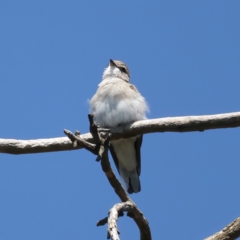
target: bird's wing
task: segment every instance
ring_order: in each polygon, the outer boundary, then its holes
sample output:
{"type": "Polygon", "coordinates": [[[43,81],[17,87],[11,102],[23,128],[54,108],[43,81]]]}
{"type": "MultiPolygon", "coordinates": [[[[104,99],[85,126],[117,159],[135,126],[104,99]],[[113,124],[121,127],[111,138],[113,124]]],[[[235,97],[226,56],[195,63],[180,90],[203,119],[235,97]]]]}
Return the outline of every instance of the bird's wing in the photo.
{"type": "Polygon", "coordinates": [[[119,164],[118,159],[116,155],[112,144],[110,143],[109,147],[112,157],[114,161],[114,162],[119,174],[120,174],[119,169],[119,164]]]}
{"type": "Polygon", "coordinates": [[[137,138],[135,142],[136,155],[137,165],[137,170],[138,176],[140,176],[141,170],[141,151],[140,151],[142,143],[143,137],[143,135],[142,135],[138,137],[137,138]]]}

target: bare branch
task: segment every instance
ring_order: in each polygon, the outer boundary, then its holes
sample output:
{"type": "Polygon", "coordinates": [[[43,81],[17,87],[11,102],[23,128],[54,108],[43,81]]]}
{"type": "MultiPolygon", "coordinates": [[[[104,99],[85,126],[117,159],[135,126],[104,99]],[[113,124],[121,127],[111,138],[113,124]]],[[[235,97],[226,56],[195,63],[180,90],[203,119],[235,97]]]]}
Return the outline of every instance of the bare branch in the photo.
{"type": "MultiPolygon", "coordinates": [[[[136,210],[137,212],[138,210],[135,204],[131,201],[126,201],[128,202],[119,203],[113,206],[113,208],[109,210],[108,225],[108,232],[111,237],[113,240],[117,240],[119,239],[118,234],[120,233],[118,229],[117,228],[117,223],[118,217],[123,215],[123,212],[128,212],[128,216],[133,216],[136,210]]],[[[141,236],[141,240],[142,239],[146,240],[151,239],[151,235],[149,236],[141,236]]],[[[148,223],[145,218],[144,221],[145,219],[147,226],[148,224],[148,223]]]]}
{"type": "Polygon", "coordinates": [[[108,233],[110,237],[114,240],[119,239],[118,233],[119,234],[120,233],[117,227],[117,221],[119,217],[123,216],[123,212],[128,212],[127,216],[128,216],[134,219],[137,224],[136,220],[137,218],[141,219],[142,224],[139,226],[138,224],[138,226],[141,232],[141,236],[140,239],[143,240],[151,240],[151,235],[149,226],[148,221],[144,217],[137,207],[134,202],[130,201],[126,201],[126,202],[115,204],[109,211],[109,216],[99,221],[98,220],[97,226],[102,226],[108,223],[108,233]],[[142,225],[143,223],[144,225],[143,227],[142,225]]]}
{"type": "Polygon", "coordinates": [[[206,240],[234,240],[240,237],[240,217],[236,219],[233,222],[228,225],[223,229],[217,233],[205,239],[206,240]]]}
{"type": "Polygon", "coordinates": [[[126,203],[121,204],[117,204],[110,212],[109,218],[105,218],[97,223],[97,226],[103,226],[108,220],[108,240],[110,237],[114,240],[119,239],[117,227],[116,223],[118,216],[123,215],[123,210],[128,212],[128,216],[132,218],[138,226],[140,231],[141,240],[151,240],[151,235],[150,228],[146,219],[140,211],[135,204],[127,194],[116,177],[111,167],[108,156],[108,150],[111,134],[108,129],[104,129],[104,134],[98,126],[98,125],[93,122],[93,116],[89,115],[90,126],[90,130],[96,144],[90,144],[83,139],[78,131],[74,134],[67,130],[64,130],[64,132],[68,137],[74,146],[75,147],[81,145],[90,152],[99,156],[101,160],[101,165],[104,172],[109,182],[121,200],[126,203]]]}
{"type": "Polygon", "coordinates": [[[95,144],[90,143],[86,141],[80,137],[80,132],[78,131],[76,131],[75,136],[71,131],[64,129],[64,132],[71,141],[72,141],[73,147],[82,146],[89,151],[94,154],[97,155],[98,153],[97,145],[95,144]]]}
{"type": "MultiPolygon", "coordinates": [[[[212,115],[198,116],[175,117],[152,119],[140,121],[135,122],[126,126],[115,129],[111,129],[112,136],[111,139],[117,139],[129,137],[144,134],[158,132],[182,132],[201,131],[213,129],[228,128],[240,127],[240,112],[233,113],[212,115]]],[[[80,146],[74,147],[71,141],[66,137],[59,138],[42,139],[32,140],[24,140],[4,139],[0,139],[0,153],[20,154],[33,153],[49,152],[71,150],[80,149],[84,147],[80,146]]],[[[87,133],[80,136],[87,142],[94,143],[91,133],[87,133]]]]}
{"type": "MultiPolygon", "coordinates": [[[[108,157],[108,152],[106,148],[103,155],[101,163],[103,171],[104,171],[107,178],[109,182],[115,191],[115,192],[123,202],[128,203],[128,205],[116,205],[121,208],[123,206],[127,206],[131,205],[131,208],[127,208],[129,209],[123,211],[128,211],[128,216],[132,218],[134,218],[133,219],[137,225],[140,231],[140,239],[143,240],[151,240],[151,233],[149,225],[147,220],[144,216],[142,212],[140,211],[132,200],[128,195],[116,177],[110,165],[110,163],[108,157]]],[[[117,231],[113,231],[112,235],[109,231],[108,231],[112,239],[118,239],[116,234],[117,231]],[[115,238],[112,237],[114,236],[115,238]]],[[[103,218],[103,220],[98,221],[97,226],[103,225],[105,223],[103,218]]],[[[111,226],[114,226],[114,223],[111,224],[109,226],[108,224],[108,229],[113,227],[111,226]]],[[[114,215],[114,211],[113,213],[114,217],[117,214],[114,215]]],[[[108,223],[109,225],[109,217],[108,219],[108,223]]],[[[115,220],[117,221],[116,217],[115,220]]],[[[112,219],[111,222],[113,221],[114,222],[112,219]]]]}

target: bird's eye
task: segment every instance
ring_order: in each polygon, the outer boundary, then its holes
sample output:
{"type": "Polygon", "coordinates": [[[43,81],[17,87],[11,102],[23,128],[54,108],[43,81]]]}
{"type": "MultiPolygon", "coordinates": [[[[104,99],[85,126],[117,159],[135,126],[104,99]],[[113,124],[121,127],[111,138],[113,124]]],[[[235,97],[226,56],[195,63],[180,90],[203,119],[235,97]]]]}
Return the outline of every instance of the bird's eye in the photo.
{"type": "Polygon", "coordinates": [[[127,73],[126,69],[123,67],[120,68],[121,72],[127,73]]]}

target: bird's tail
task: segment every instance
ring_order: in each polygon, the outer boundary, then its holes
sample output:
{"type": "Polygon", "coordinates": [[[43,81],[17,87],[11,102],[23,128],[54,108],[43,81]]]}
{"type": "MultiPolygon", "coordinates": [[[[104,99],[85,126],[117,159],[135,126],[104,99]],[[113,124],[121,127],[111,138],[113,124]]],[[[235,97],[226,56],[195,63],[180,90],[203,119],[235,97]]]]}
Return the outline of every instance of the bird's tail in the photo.
{"type": "Polygon", "coordinates": [[[124,167],[120,167],[120,175],[124,181],[125,185],[126,183],[127,190],[129,194],[136,193],[141,191],[141,186],[139,177],[137,173],[137,170],[135,169],[132,171],[127,171],[124,167]]]}

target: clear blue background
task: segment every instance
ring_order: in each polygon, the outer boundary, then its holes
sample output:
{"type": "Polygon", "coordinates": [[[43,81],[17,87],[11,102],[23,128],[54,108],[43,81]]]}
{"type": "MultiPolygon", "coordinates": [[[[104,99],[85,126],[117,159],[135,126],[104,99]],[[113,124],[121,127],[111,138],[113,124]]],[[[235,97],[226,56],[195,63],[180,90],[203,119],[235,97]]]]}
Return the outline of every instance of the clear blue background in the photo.
{"type": "MultiPolygon", "coordinates": [[[[23,1],[0,1],[0,138],[27,139],[50,138],[64,136],[63,129],[79,130],[83,133],[88,131],[88,101],[95,92],[110,58],[125,61],[131,70],[131,80],[147,100],[151,110],[149,118],[225,113],[239,111],[240,67],[240,1],[136,1],[23,1]]],[[[240,199],[240,153],[239,140],[240,130],[236,128],[202,132],[184,133],[160,133],[145,135],[142,150],[142,173],[141,178],[142,192],[131,196],[149,221],[152,232],[153,239],[202,239],[221,229],[240,215],[239,205],[240,199]]],[[[109,209],[119,200],[109,185],[94,156],[85,150],[14,156],[0,153],[0,240],[83,239],[106,239],[106,226],[96,228],[96,222],[107,215],[109,209]]],[[[131,219],[125,217],[118,220],[122,239],[139,239],[138,228],[131,219]]]]}

